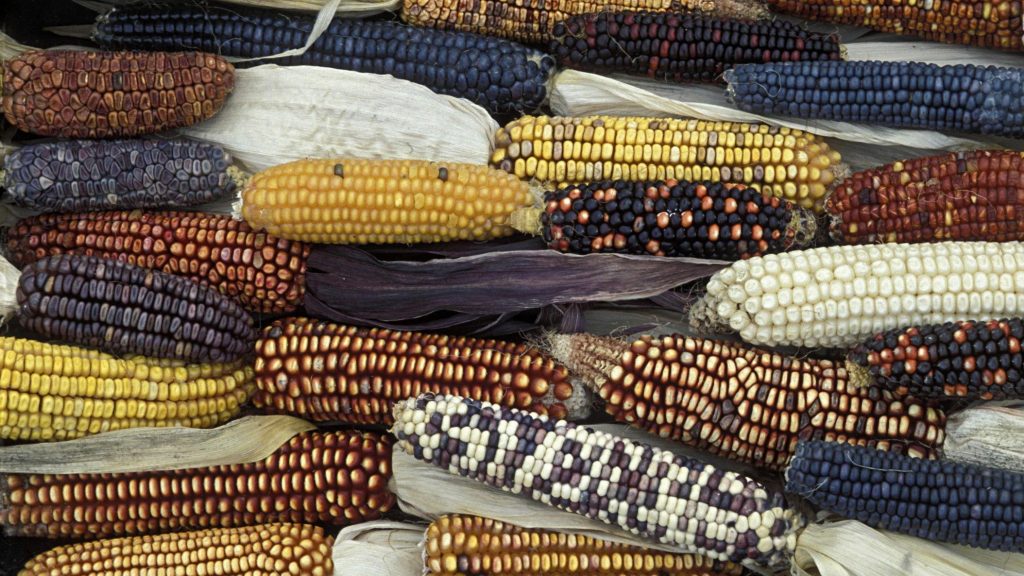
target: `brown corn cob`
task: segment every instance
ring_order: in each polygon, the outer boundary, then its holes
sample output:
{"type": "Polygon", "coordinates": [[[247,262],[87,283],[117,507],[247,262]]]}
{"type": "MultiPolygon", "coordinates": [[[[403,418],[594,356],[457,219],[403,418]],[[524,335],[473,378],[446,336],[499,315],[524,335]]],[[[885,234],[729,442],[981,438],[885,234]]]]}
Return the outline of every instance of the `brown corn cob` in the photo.
{"type": "Polygon", "coordinates": [[[426,392],[437,392],[459,394],[509,407],[524,408],[556,418],[566,418],[572,411],[573,388],[566,370],[539,352],[521,344],[492,340],[352,327],[304,318],[290,318],[277,321],[266,328],[257,343],[255,368],[258,391],[253,399],[256,406],[313,420],[369,424],[392,423],[392,403],[426,392]]]}
{"type": "Polygon", "coordinates": [[[39,135],[72,138],[96,138],[138,136],[192,125],[215,114],[223,104],[234,83],[234,68],[220,56],[198,52],[152,52],[34,51],[22,54],[4,63],[2,106],[7,120],[21,130],[39,135]]]}
{"type": "Polygon", "coordinates": [[[299,524],[274,523],[234,528],[220,528],[198,531],[157,535],[144,535],[64,545],[38,555],[28,562],[18,576],[59,576],[69,574],[91,574],[107,576],[122,576],[196,574],[215,574],[219,576],[262,576],[281,575],[332,576],[334,569],[332,551],[333,537],[324,533],[322,528],[299,524]]]}
{"type": "Polygon", "coordinates": [[[743,572],[739,564],[712,560],[705,556],[655,551],[577,534],[569,534],[539,529],[528,529],[483,517],[467,515],[446,515],[432,522],[425,532],[424,555],[425,573],[437,576],[483,576],[508,574],[546,576],[737,576],[743,572]]]}
{"type": "Polygon", "coordinates": [[[800,359],[724,342],[678,336],[644,337],[630,344],[614,339],[587,335],[551,336],[550,343],[553,354],[575,374],[588,380],[606,403],[606,411],[617,419],[664,437],[677,439],[694,447],[768,469],[781,470],[788,464],[799,439],[824,439],[929,457],[937,456],[945,436],[945,414],[914,399],[897,397],[885,389],[853,386],[844,367],[827,360],[800,359]]]}
{"type": "Polygon", "coordinates": [[[305,289],[306,260],[311,247],[303,243],[276,238],[228,216],[188,212],[147,212],[136,210],[69,214],[45,214],[21,220],[7,232],[7,250],[16,265],[25,266],[39,259],[58,254],[78,254],[116,259],[138,266],[181,276],[215,287],[222,293],[238,301],[251,312],[280,313],[291,311],[301,304],[305,289]]]}
{"type": "Polygon", "coordinates": [[[865,244],[883,242],[929,242],[945,240],[1012,241],[1024,240],[1024,211],[1019,209],[1024,203],[1024,154],[1012,151],[989,151],[980,150],[952,153],[904,161],[856,173],[837,186],[826,201],[826,211],[831,215],[831,234],[835,240],[851,244],[865,244]]]}
{"type": "Polygon", "coordinates": [[[341,431],[300,433],[263,460],[251,463],[162,471],[100,474],[37,474],[0,476],[0,523],[8,536],[67,537],[88,537],[148,533],[212,527],[226,527],[269,522],[301,522],[340,525],[377,518],[392,507],[396,498],[386,487],[390,474],[391,438],[380,434],[341,431]]]}

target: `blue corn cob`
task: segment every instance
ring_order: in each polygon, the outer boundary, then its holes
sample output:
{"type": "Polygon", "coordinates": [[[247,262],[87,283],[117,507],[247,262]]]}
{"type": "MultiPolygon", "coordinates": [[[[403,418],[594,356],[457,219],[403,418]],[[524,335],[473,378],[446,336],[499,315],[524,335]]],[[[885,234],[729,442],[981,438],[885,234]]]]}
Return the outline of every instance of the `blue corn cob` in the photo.
{"type": "MultiPolygon", "coordinates": [[[[547,95],[546,85],[554,67],[554,59],[539,51],[510,41],[466,33],[417,28],[394,22],[355,20],[335,18],[322,35],[304,54],[265,61],[286,65],[312,65],[389,75],[422,84],[439,93],[468,99],[495,113],[531,111],[542,105],[547,95]]],[[[186,5],[182,6],[144,6],[140,8],[115,9],[99,17],[93,39],[103,47],[148,50],[183,50],[199,48],[228,57],[260,58],[303,46],[314,24],[314,18],[253,9],[245,10],[186,5]]],[[[255,65],[260,61],[249,61],[239,65],[255,65]]]]}
{"type": "Polygon", "coordinates": [[[948,542],[988,549],[1018,552],[1024,551],[1024,475],[1005,470],[940,460],[924,460],[869,448],[829,442],[812,441],[799,443],[786,474],[787,491],[801,495],[818,507],[877,527],[934,541],[948,542]]]}
{"type": "Polygon", "coordinates": [[[761,114],[797,116],[801,118],[858,122],[892,127],[956,131],[1024,138],[1024,69],[966,65],[948,66],[910,62],[829,62],[749,64],[739,66],[725,74],[730,97],[740,109],[761,114]]]}

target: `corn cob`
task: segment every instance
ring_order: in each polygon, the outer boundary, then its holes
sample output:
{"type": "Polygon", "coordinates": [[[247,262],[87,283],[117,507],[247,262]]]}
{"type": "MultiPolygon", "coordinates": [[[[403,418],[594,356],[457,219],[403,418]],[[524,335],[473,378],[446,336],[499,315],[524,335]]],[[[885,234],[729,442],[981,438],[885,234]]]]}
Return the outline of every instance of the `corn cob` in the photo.
{"type": "Polygon", "coordinates": [[[782,493],[769,491],[755,480],[690,459],[582,426],[456,396],[425,394],[397,405],[393,432],[401,448],[416,458],[495,487],[611,524],[637,535],[720,560],[771,566],[785,563],[795,546],[796,532],[804,522],[798,512],[786,506],[782,493]]]}
{"type": "MultiPolygon", "coordinates": [[[[538,109],[546,101],[547,85],[554,68],[553,58],[539,51],[505,40],[467,33],[416,28],[395,22],[335,18],[307,51],[300,55],[266,61],[279,64],[323,66],[392,76],[422,84],[439,93],[469,99],[495,114],[538,109]]],[[[250,10],[209,6],[144,6],[140,8],[117,8],[98,18],[94,39],[104,48],[154,50],[202,50],[230,57],[259,58],[303,46],[314,26],[315,18],[266,10],[250,10]]]]}
{"type": "Polygon", "coordinates": [[[560,533],[548,530],[533,530],[479,516],[459,515],[446,515],[432,522],[426,531],[424,550],[425,575],[452,576],[515,574],[545,576],[596,575],[621,576],[739,576],[743,569],[737,564],[717,562],[698,555],[661,552],[615,543],[584,535],[560,533]]]}
{"type": "Polygon", "coordinates": [[[531,178],[559,185],[609,180],[655,180],[716,181],[746,184],[764,193],[787,199],[805,208],[817,208],[841,169],[839,155],[813,135],[794,130],[763,125],[664,118],[572,117],[525,116],[510,123],[498,131],[491,164],[522,178],[531,178]]]}
{"type": "Polygon", "coordinates": [[[90,537],[148,533],[190,529],[237,526],[271,522],[299,522],[338,525],[375,519],[392,507],[396,499],[389,491],[391,440],[386,436],[370,433],[337,431],[299,433],[265,459],[250,463],[161,471],[101,474],[11,475],[0,477],[0,521],[7,536],[64,537],[90,537]]]}
{"type": "Polygon", "coordinates": [[[2,182],[6,200],[14,205],[44,212],[78,212],[127,208],[164,207],[187,207],[234,195],[241,173],[230,164],[231,158],[220,146],[184,140],[128,140],[106,141],[73,140],[27,145],[6,156],[2,182]]]}
{"type": "Polygon", "coordinates": [[[548,338],[555,357],[591,385],[605,402],[606,411],[614,418],[663,437],[675,439],[699,449],[772,470],[784,470],[800,439],[823,439],[907,453],[921,457],[937,457],[944,438],[945,414],[912,398],[898,399],[889,391],[874,387],[854,387],[845,369],[828,360],[801,359],[724,342],[680,336],[644,337],[631,343],[614,339],[583,334],[548,338]]]}
{"type": "Polygon", "coordinates": [[[63,254],[40,260],[24,268],[17,288],[18,318],[23,327],[45,336],[96,348],[115,354],[138,354],[155,358],[174,358],[198,362],[220,362],[233,360],[250,353],[256,336],[251,316],[236,303],[212,289],[181,277],[146,269],[119,261],[87,256],[63,254]]]}
{"type": "Polygon", "coordinates": [[[935,541],[950,542],[975,547],[1016,552],[1024,552],[1024,476],[1010,471],[942,460],[928,461],[861,447],[823,442],[801,442],[786,474],[788,491],[800,494],[816,506],[865,523],[871,526],[935,541]]]}
{"type": "Polygon", "coordinates": [[[188,364],[175,360],[160,360],[141,357],[116,358],[100,352],[77,347],[45,343],[22,338],[2,337],[0,343],[0,439],[30,441],[65,440],[124,428],[181,426],[190,427],[214,427],[235,417],[252,392],[253,370],[243,361],[215,364],[188,364]]]}
{"type": "Polygon", "coordinates": [[[72,214],[48,214],[23,219],[7,231],[6,251],[17,265],[26,266],[40,259],[59,254],[78,254],[119,260],[134,265],[184,277],[210,286],[254,312],[279,313],[292,311],[302,303],[305,287],[306,262],[311,248],[302,243],[276,238],[228,216],[188,212],[113,211],[72,214]]]}
{"type": "Polygon", "coordinates": [[[401,17],[405,22],[420,26],[453,29],[518,40],[529,43],[545,43],[552,39],[554,27],[560,22],[574,15],[600,11],[616,12],[641,10],[658,12],[697,11],[718,16],[745,19],[760,19],[768,17],[768,12],[759,0],[615,0],[598,2],[593,0],[527,0],[522,2],[467,0],[405,0],[402,4],[401,17]]]}
{"type": "Polygon", "coordinates": [[[191,125],[215,115],[234,85],[234,69],[228,62],[216,55],[196,52],[162,53],[68,51],[48,51],[29,51],[7,61],[4,66],[2,104],[6,119],[20,130],[44,136],[72,138],[98,138],[138,136],[191,125]]]}
{"type": "Polygon", "coordinates": [[[145,535],[65,545],[43,553],[29,561],[18,576],[59,576],[69,574],[101,574],[105,576],[124,576],[190,574],[215,574],[221,576],[258,576],[283,575],[331,576],[335,570],[331,552],[333,538],[318,527],[298,524],[264,524],[237,528],[224,528],[151,536],[145,535]]]}
{"type": "Polygon", "coordinates": [[[253,176],[242,192],[241,216],[252,226],[283,238],[319,243],[409,243],[460,240],[484,240],[513,234],[509,216],[518,207],[532,205],[530,186],[510,175],[482,166],[409,160],[347,160],[300,160],[265,170],[253,176]]]}
{"type": "Polygon", "coordinates": [[[826,209],[831,218],[831,236],[838,241],[853,244],[885,242],[922,242],[942,240],[974,240],[1001,241],[1024,240],[1024,228],[1016,205],[1024,202],[1024,182],[1020,179],[1024,168],[1024,154],[1008,151],[966,151],[904,161],[857,173],[838,185],[826,201],[826,209]]]}
{"type": "Polygon", "coordinates": [[[730,100],[742,110],[764,115],[785,115],[803,118],[856,122],[893,127],[966,132],[1024,138],[1024,69],[967,65],[947,66],[914,62],[859,62],[816,62],[749,64],[739,65],[725,74],[730,100]]]}
{"type": "Polygon", "coordinates": [[[707,286],[707,296],[690,310],[690,324],[699,329],[734,330],[748,343],[767,346],[850,347],[879,332],[919,324],[936,324],[961,319],[981,320],[1024,315],[1024,243],[943,242],[928,244],[891,244],[829,247],[770,255],[737,262],[713,275],[707,286]]]}
{"type": "Polygon", "coordinates": [[[255,406],[295,415],[311,421],[336,421],[361,424],[391,424],[393,402],[429,391],[456,393],[510,407],[525,408],[558,418],[579,417],[587,399],[575,396],[566,370],[547,357],[525,345],[502,341],[378,329],[364,329],[304,318],[292,318],[277,321],[266,328],[257,343],[255,368],[258,391],[254,398],[255,406]]]}
{"type": "Polygon", "coordinates": [[[813,34],[792,23],[779,20],[758,22],[724,19],[689,13],[630,12],[600,12],[573,16],[555,26],[549,51],[563,66],[598,71],[617,71],[676,81],[718,82],[725,70],[737,64],[759,62],[833,60],[842,59],[838,36],[813,34]]]}
{"type": "Polygon", "coordinates": [[[886,32],[912,35],[935,41],[1009,50],[1022,50],[1022,9],[1020,0],[994,0],[983,2],[972,0],[944,0],[924,2],[906,2],[902,0],[858,0],[854,2],[842,2],[835,0],[767,0],[773,9],[785,13],[816,20],[867,27],[886,32]]]}

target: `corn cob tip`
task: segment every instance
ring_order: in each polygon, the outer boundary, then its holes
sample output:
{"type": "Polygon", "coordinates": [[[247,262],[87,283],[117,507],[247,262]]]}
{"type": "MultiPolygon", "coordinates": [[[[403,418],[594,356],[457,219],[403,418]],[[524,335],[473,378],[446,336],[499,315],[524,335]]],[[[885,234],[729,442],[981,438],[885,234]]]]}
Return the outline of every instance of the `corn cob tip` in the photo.
{"type": "MultiPolygon", "coordinates": [[[[227,167],[226,171],[229,177],[235,184],[237,190],[242,191],[251,175],[236,166],[232,164],[227,167]]],[[[0,175],[0,180],[2,180],[2,175],[0,175]]]]}
{"type": "Polygon", "coordinates": [[[623,340],[586,334],[562,334],[552,333],[545,338],[542,348],[557,361],[567,367],[571,373],[584,381],[587,388],[596,391],[604,384],[608,370],[619,363],[622,354],[629,349],[629,344],[623,340]]]}
{"type": "Polygon", "coordinates": [[[692,305],[688,312],[688,322],[691,328],[700,334],[724,334],[730,332],[729,326],[723,318],[717,312],[715,303],[706,295],[692,305]]]}
{"type": "Polygon", "coordinates": [[[874,384],[874,380],[872,377],[868,368],[858,363],[851,358],[845,359],[845,366],[848,376],[848,381],[853,388],[865,388],[874,384]]]}
{"type": "Polygon", "coordinates": [[[814,212],[810,210],[802,208],[794,207],[793,214],[787,226],[788,231],[792,232],[792,240],[787,248],[804,248],[809,247],[813,242],[818,232],[817,218],[814,212]]]}
{"type": "Polygon", "coordinates": [[[536,206],[517,208],[510,216],[509,223],[513,229],[519,232],[533,236],[540,236],[543,232],[543,228],[541,222],[542,209],[536,206]]]}

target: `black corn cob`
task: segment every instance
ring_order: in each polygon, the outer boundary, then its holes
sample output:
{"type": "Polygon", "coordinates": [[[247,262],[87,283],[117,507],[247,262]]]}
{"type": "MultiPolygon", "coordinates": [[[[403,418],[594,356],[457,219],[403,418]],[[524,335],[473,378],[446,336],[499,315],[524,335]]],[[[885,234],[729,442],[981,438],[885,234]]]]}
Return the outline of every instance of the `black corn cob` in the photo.
{"type": "Polygon", "coordinates": [[[40,260],[23,268],[17,289],[18,319],[24,327],[37,333],[77,345],[94,347],[113,354],[131,354],[157,358],[171,358],[196,362],[222,362],[234,360],[252,352],[256,334],[251,316],[238,304],[215,289],[176,275],[147,269],[119,261],[87,256],[64,254],[40,260]]]}
{"type": "Polygon", "coordinates": [[[724,71],[734,65],[745,63],[834,60],[842,59],[838,36],[812,33],[793,23],[780,20],[750,21],[727,19],[691,13],[627,12],[601,12],[573,16],[555,26],[549,51],[561,65],[575,68],[643,74],[654,78],[677,81],[717,82],[724,71]]]}
{"type": "Polygon", "coordinates": [[[787,491],[801,495],[816,506],[875,527],[918,537],[931,541],[950,542],[974,547],[1013,552],[1024,552],[1024,475],[1006,470],[940,460],[924,460],[868,448],[828,442],[812,441],[800,443],[786,474],[787,491]]]}
{"type": "MultiPolygon", "coordinates": [[[[335,18],[323,34],[304,54],[265,61],[285,65],[312,65],[389,75],[422,84],[439,93],[469,99],[495,114],[536,110],[546,99],[548,80],[554,68],[554,59],[539,51],[510,41],[470,33],[418,28],[395,22],[335,18]]],[[[246,58],[260,58],[303,46],[314,24],[314,18],[265,10],[184,5],[115,9],[99,17],[93,39],[103,47],[148,50],[181,50],[201,48],[224,56],[246,58]]],[[[260,61],[249,61],[239,65],[255,65],[260,61]]]]}
{"type": "Polygon", "coordinates": [[[1024,69],[967,65],[945,66],[913,62],[859,62],[817,62],[750,64],[740,65],[725,74],[731,99],[740,109],[760,114],[867,123],[892,127],[956,131],[1024,138],[1024,69]]]}

